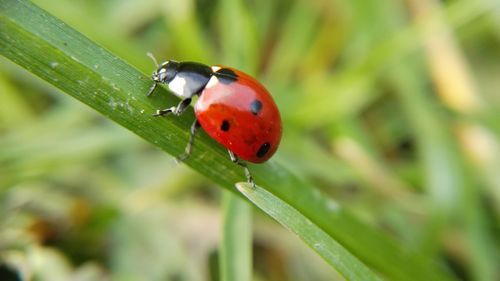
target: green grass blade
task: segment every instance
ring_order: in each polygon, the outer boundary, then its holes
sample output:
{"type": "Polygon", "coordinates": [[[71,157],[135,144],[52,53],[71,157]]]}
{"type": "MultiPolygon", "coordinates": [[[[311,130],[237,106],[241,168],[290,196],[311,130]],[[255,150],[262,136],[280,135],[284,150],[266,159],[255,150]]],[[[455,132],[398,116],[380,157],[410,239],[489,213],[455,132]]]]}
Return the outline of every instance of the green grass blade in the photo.
{"type": "Polygon", "coordinates": [[[219,257],[221,280],[226,281],[236,280],[247,281],[251,281],[252,257],[252,210],[250,205],[234,194],[226,191],[223,196],[223,212],[224,216],[221,248],[219,257]]]}
{"type": "Polygon", "coordinates": [[[471,261],[471,267],[475,280],[495,280],[496,265],[494,250],[486,246],[493,244],[493,235],[489,233],[483,211],[480,207],[480,199],[476,189],[470,183],[463,159],[458,149],[452,139],[453,135],[448,128],[454,125],[448,122],[438,114],[429,110],[431,101],[426,99],[428,95],[424,86],[418,84],[418,70],[410,59],[395,69],[393,77],[399,80],[393,81],[397,87],[401,87],[401,99],[415,127],[418,127],[420,132],[425,132],[418,137],[421,147],[422,160],[428,180],[427,184],[433,210],[433,216],[429,223],[426,235],[428,237],[420,247],[422,251],[436,251],[440,248],[435,244],[449,221],[456,220],[461,222],[460,229],[470,243],[468,249],[473,257],[471,261]]]}
{"type": "Polygon", "coordinates": [[[258,60],[258,44],[256,28],[251,16],[249,15],[250,10],[246,8],[244,1],[223,0],[218,3],[218,20],[219,32],[221,36],[222,46],[223,62],[254,75],[256,72],[258,60]],[[232,24],[227,24],[229,22],[232,24]]]}
{"type": "MultiPolygon", "coordinates": [[[[220,280],[225,281],[239,280],[246,281],[252,280],[252,247],[253,243],[252,222],[252,209],[249,204],[234,194],[228,192],[224,192],[223,197],[223,224],[222,239],[219,254],[219,264],[220,280]]],[[[217,12],[218,27],[221,38],[222,46],[222,64],[230,65],[247,72],[255,74],[257,59],[256,57],[257,49],[254,26],[251,21],[246,8],[244,1],[223,0],[218,3],[217,12]]]]}
{"type": "MultiPolygon", "coordinates": [[[[28,1],[0,0],[0,53],[14,62],[141,137],[151,143],[172,155],[178,155],[182,153],[188,140],[189,127],[193,120],[193,110],[189,109],[182,117],[154,118],[150,115],[156,110],[180,102],[161,87],[152,98],[145,97],[151,83],[147,76],[28,1]]],[[[332,209],[331,201],[327,199],[313,187],[299,179],[273,160],[265,164],[250,166],[256,182],[260,185],[268,188],[271,193],[296,209],[366,264],[393,280],[407,280],[409,275],[415,280],[449,280],[448,274],[433,264],[434,260],[418,257],[417,253],[409,251],[393,239],[358,220],[347,211],[341,208],[332,209]]],[[[229,160],[225,149],[218,145],[205,134],[200,134],[196,139],[194,153],[185,163],[226,189],[233,190],[234,183],[243,180],[245,176],[241,168],[229,160]]]]}
{"type": "Polygon", "coordinates": [[[254,188],[252,185],[245,183],[237,183],[236,186],[240,192],[244,194],[248,199],[284,226],[296,234],[326,261],[348,280],[380,280],[369,268],[331,237],[298,211],[289,205],[265,190],[258,186],[254,188]]]}

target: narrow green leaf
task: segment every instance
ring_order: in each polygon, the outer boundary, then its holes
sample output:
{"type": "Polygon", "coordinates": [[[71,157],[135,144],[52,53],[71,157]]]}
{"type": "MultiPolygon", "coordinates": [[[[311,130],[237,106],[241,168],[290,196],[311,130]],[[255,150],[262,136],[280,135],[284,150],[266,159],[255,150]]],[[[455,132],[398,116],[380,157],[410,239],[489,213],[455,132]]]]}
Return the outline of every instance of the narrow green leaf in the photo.
{"type": "Polygon", "coordinates": [[[274,50],[275,53],[280,54],[279,56],[273,56],[269,64],[268,77],[274,81],[284,81],[289,80],[295,68],[293,66],[300,65],[299,61],[303,59],[303,53],[309,46],[313,37],[312,35],[314,32],[318,24],[317,20],[304,21],[303,19],[306,18],[314,19],[314,5],[309,1],[295,1],[292,6],[282,30],[281,35],[274,50]]]}
{"type": "MultiPolygon", "coordinates": [[[[252,209],[248,203],[234,194],[226,191],[223,195],[223,224],[222,239],[220,247],[220,277],[222,281],[230,281],[235,280],[250,281],[252,278],[252,245],[253,240],[252,229],[252,209]]],[[[218,13],[217,17],[222,51],[222,63],[233,66],[248,72],[255,74],[257,42],[255,35],[254,27],[248,14],[244,1],[234,0],[223,0],[218,2],[218,13]]]]}
{"type": "Polygon", "coordinates": [[[436,238],[441,235],[449,221],[456,220],[460,222],[460,227],[470,243],[468,249],[473,257],[471,265],[475,280],[495,280],[496,270],[495,251],[487,246],[492,244],[493,236],[489,232],[485,222],[487,221],[480,207],[480,197],[475,186],[471,185],[465,168],[465,164],[461,154],[453,141],[453,133],[448,129],[454,125],[448,123],[445,118],[429,109],[432,107],[424,86],[416,78],[419,74],[418,68],[412,60],[407,60],[393,70],[393,83],[402,90],[399,90],[401,101],[412,123],[421,133],[417,138],[421,147],[421,156],[427,178],[427,191],[430,195],[433,211],[433,216],[427,227],[427,238],[421,247],[422,251],[435,251],[439,247],[434,244],[440,241],[436,238]]]}
{"type": "Polygon", "coordinates": [[[348,280],[380,280],[368,267],[316,225],[291,206],[265,190],[258,186],[254,187],[247,183],[237,183],[236,186],[238,190],[256,205],[284,226],[296,234],[324,259],[328,263],[348,280]]]}
{"type": "Polygon", "coordinates": [[[234,194],[226,191],[223,196],[223,225],[222,240],[219,257],[221,278],[222,281],[233,281],[231,280],[247,281],[251,281],[252,259],[252,210],[250,205],[234,194]]]}
{"type": "Polygon", "coordinates": [[[245,5],[245,1],[225,0],[220,0],[218,10],[218,18],[219,32],[221,35],[223,63],[227,63],[252,74],[256,72],[258,60],[257,56],[258,46],[258,40],[255,25],[249,11],[245,5]]]}

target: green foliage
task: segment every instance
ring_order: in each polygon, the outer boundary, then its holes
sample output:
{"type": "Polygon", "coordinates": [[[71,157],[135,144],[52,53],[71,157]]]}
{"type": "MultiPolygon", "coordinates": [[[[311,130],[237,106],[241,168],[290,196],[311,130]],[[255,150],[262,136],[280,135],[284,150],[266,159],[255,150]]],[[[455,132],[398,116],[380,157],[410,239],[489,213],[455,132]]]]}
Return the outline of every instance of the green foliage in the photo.
{"type": "Polygon", "coordinates": [[[223,208],[224,216],[221,245],[219,253],[220,273],[220,280],[224,281],[237,280],[247,281],[251,280],[252,240],[252,211],[249,204],[231,193],[225,192],[223,195],[223,208]]]}
{"type": "Polygon", "coordinates": [[[389,280],[493,280],[498,279],[500,203],[500,148],[498,122],[498,43],[500,24],[495,16],[500,6],[492,1],[389,1],[221,0],[157,1],[35,1],[43,10],[28,1],[0,0],[0,55],[0,87],[0,263],[20,271],[27,279],[46,280],[205,280],[218,275],[229,280],[246,280],[250,270],[253,280],[363,280],[379,278],[389,280]],[[148,76],[154,66],[144,54],[151,50],[157,57],[236,66],[258,77],[270,89],[283,115],[284,140],[276,156],[266,164],[250,166],[259,189],[244,189],[244,194],[267,214],[284,224],[315,250],[317,255],[260,212],[252,218],[247,204],[225,190],[222,198],[212,182],[237,194],[234,184],[245,179],[242,169],[229,161],[226,151],[202,132],[196,139],[193,156],[181,166],[152,146],[174,156],[183,152],[193,115],[190,109],[181,117],[152,118],[151,113],[179,101],[162,88],[151,98],[144,97],[151,83],[148,76]],[[222,219],[217,211],[221,200],[224,207],[222,219]],[[329,247],[314,248],[315,242],[329,247]],[[252,251],[254,266],[249,269],[252,251]],[[80,106],[83,102],[96,111],[80,106]]]}
{"type": "MultiPolygon", "coordinates": [[[[253,203],[280,223],[296,234],[302,239],[328,263],[338,270],[346,280],[380,280],[377,276],[339,244],[299,212],[260,187],[254,187],[248,183],[238,183],[237,188],[242,193],[253,203]]],[[[232,280],[238,279],[234,277],[232,280]]]]}

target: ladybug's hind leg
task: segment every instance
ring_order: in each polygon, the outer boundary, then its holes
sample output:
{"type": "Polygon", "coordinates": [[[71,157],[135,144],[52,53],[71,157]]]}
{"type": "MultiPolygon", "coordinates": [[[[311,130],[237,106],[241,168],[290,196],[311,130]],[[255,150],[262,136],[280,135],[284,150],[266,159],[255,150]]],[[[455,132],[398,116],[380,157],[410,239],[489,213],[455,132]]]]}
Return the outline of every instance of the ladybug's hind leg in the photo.
{"type": "Polygon", "coordinates": [[[186,145],[185,152],[177,157],[176,156],[176,161],[179,162],[181,162],[185,160],[191,155],[195,137],[197,130],[200,126],[200,124],[196,118],[192,125],[190,131],[190,135],[187,146],[186,145]]]}
{"type": "Polygon", "coordinates": [[[235,163],[244,168],[246,178],[248,183],[252,184],[253,188],[254,187],[256,186],[252,176],[246,164],[246,163],[240,161],[239,159],[232,151],[228,150],[229,155],[232,162],[235,163]]]}
{"type": "Polygon", "coordinates": [[[181,115],[187,108],[190,104],[191,102],[191,98],[188,98],[184,99],[176,106],[165,109],[159,110],[157,110],[155,114],[153,114],[154,117],[158,117],[167,115],[171,113],[177,116],[181,115]]]}

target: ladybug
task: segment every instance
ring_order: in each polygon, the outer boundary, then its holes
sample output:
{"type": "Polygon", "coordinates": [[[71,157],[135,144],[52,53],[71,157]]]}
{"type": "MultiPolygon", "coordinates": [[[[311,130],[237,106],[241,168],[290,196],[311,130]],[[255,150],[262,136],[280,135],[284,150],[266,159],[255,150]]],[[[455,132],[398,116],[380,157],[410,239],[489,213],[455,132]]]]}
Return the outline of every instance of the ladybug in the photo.
{"type": "Polygon", "coordinates": [[[147,95],[151,95],[159,84],[166,83],[171,92],[182,99],[178,105],[168,108],[158,110],[152,115],[156,117],[172,114],[178,116],[182,114],[195,96],[199,97],[194,105],[195,120],[190,129],[190,137],[184,153],[176,158],[179,162],[188,158],[191,154],[196,132],[201,127],[211,137],[227,149],[231,160],[244,168],[245,174],[249,183],[255,186],[250,172],[245,162],[239,159],[254,163],[261,163],[267,161],[276,151],[280,143],[282,132],[282,124],[279,111],[269,92],[257,80],[241,71],[231,68],[217,65],[209,66],[195,62],[178,62],[170,59],[159,66],[153,56],[148,54],[158,66],[152,75],[153,84],[147,95]]]}

